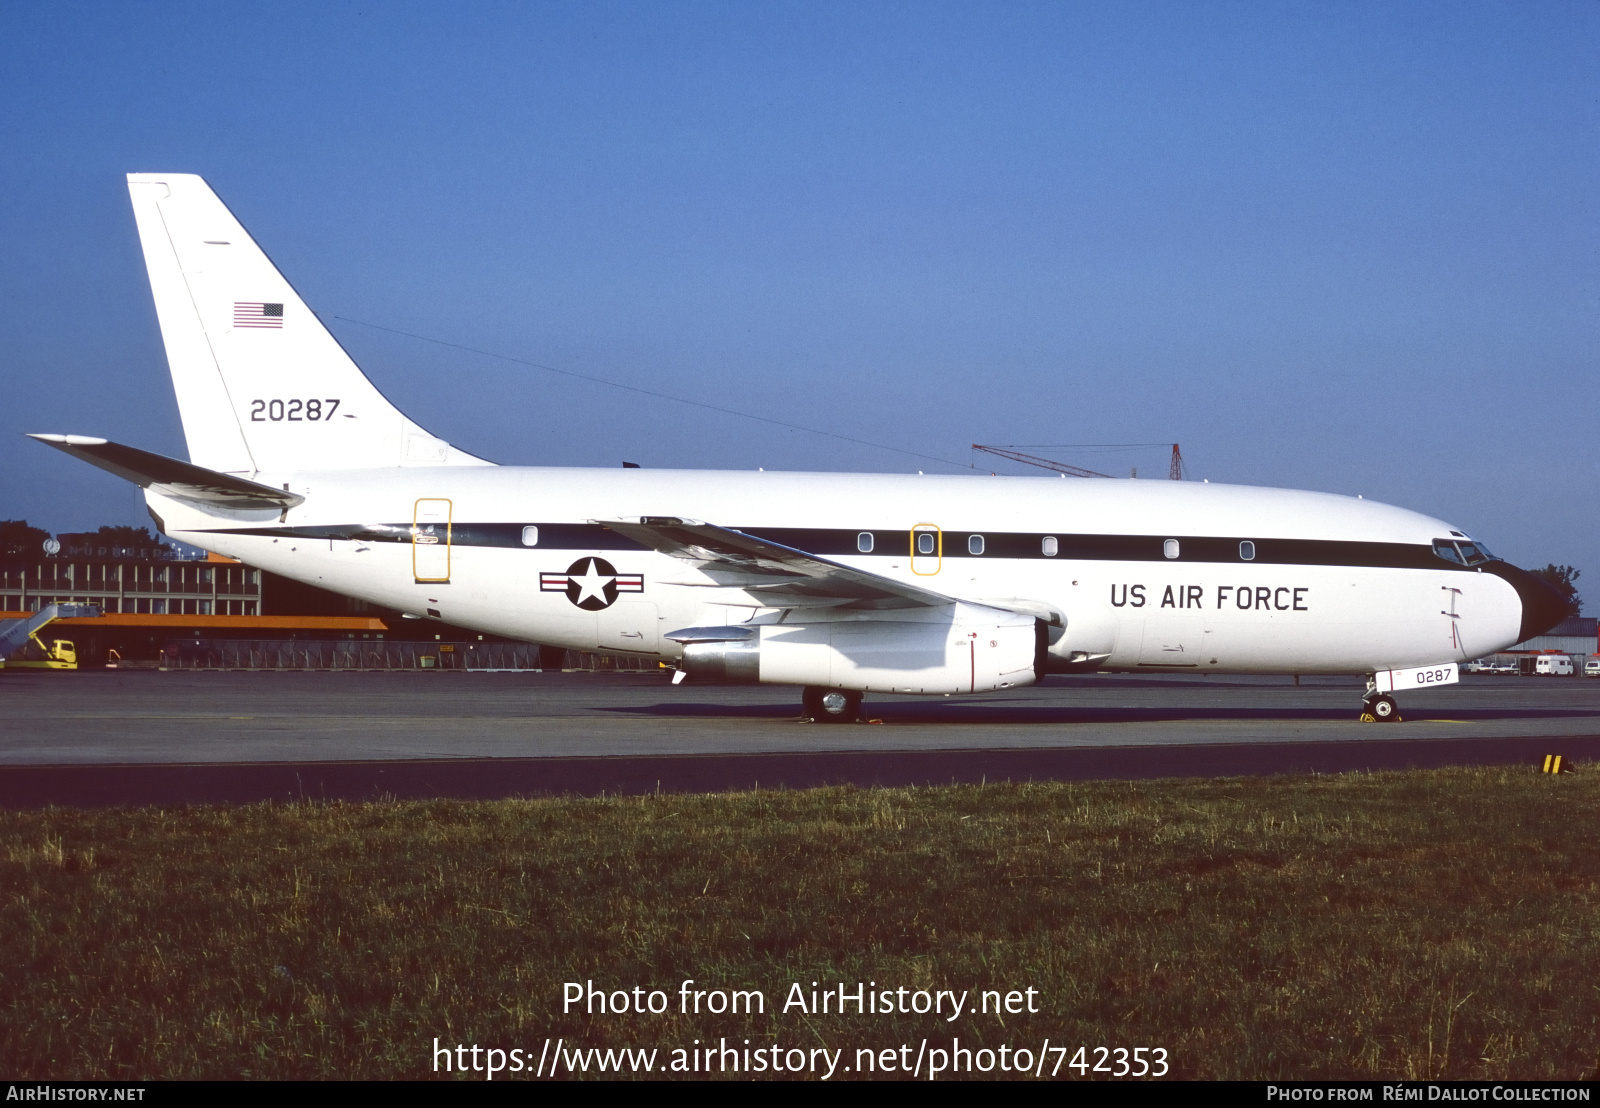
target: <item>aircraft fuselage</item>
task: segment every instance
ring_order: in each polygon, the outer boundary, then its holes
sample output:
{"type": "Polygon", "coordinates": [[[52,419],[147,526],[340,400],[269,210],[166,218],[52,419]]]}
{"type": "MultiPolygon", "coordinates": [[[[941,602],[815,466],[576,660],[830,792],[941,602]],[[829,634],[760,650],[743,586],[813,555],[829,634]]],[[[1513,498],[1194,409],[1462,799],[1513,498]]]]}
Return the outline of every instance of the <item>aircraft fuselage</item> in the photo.
{"type": "MultiPolygon", "coordinates": [[[[784,606],[762,607],[759,594],[609,530],[606,521],[672,514],[710,521],[839,563],[964,600],[1032,614],[1050,623],[1049,667],[1235,673],[1362,673],[1478,657],[1519,641],[1525,608],[1505,562],[1467,566],[1438,555],[1433,544],[1466,538],[1438,520],[1380,503],[1329,494],[1187,482],[712,471],[612,470],[472,466],[258,475],[307,498],[286,512],[209,513],[152,492],[149,500],[168,534],[280,574],[401,611],[491,633],[571,648],[678,658],[683,649],[664,635],[680,627],[782,621],[784,606]]],[[[837,605],[810,613],[811,620],[884,619],[884,614],[837,605]]]]}

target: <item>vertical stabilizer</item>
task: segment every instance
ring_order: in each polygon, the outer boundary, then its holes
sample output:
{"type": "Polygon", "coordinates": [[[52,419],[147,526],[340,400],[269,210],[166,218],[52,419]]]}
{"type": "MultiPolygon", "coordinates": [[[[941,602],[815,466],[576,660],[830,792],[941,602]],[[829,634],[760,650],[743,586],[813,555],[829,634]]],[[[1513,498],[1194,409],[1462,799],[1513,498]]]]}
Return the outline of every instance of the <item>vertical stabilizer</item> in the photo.
{"type": "Polygon", "coordinates": [[[409,420],[379,393],[205,182],[189,174],[129,174],[128,184],[192,464],[227,473],[331,469],[490,464],[455,449],[409,420]]]}

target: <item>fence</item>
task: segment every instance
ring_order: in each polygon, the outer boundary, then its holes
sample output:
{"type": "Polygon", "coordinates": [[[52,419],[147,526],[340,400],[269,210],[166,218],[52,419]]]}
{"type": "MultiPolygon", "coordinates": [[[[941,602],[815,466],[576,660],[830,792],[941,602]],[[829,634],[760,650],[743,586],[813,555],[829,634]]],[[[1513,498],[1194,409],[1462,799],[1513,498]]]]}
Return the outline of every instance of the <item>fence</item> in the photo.
{"type": "Polygon", "coordinates": [[[658,671],[657,659],[561,650],[560,666],[548,664],[555,661],[553,650],[545,655],[546,665],[541,666],[541,646],[527,643],[457,643],[290,640],[212,640],[168,643],[162,656],[161,667],[170,670],[423,670],[491,671],[500,670],[658,671]]]}

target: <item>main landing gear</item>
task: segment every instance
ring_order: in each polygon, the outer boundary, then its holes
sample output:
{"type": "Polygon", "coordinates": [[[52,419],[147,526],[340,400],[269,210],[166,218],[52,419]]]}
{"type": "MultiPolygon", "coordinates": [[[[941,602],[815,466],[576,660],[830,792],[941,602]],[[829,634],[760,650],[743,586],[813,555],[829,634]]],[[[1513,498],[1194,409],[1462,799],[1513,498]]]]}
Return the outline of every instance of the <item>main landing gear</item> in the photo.
{"type": "Polygon", "coordinates": [[[1397,704],[1392,696],[1377,691],[1376,678],[1368,676],[1367,692],[1364,698],[1359,722],[1370,723],[1397,723],[1403,721],[1397,704]]]}
{"type": "Polygon", "coordinates": [[[803,692],[802,702],[805,715],[819,723],[851,723],[859,720],[862,694],[858,691],[816,687],[806,687],[803,692]]]}

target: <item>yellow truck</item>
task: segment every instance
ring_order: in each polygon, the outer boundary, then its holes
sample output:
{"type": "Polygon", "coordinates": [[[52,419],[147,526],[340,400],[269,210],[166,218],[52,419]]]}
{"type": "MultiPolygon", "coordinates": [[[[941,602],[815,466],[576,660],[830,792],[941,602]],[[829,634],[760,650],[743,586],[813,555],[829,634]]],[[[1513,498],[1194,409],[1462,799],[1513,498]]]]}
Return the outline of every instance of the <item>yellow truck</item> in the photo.
{"type": "Polygon", "coordinates": [[[78,669],[75,642],[64,639],[45,640],[39,637],[39,631],[58,618],[100,615],[95,606],[76,604],[53,604],[23,619],[0,621],[0,668],[74,670],[78,669]]]}
{"type": "Polygon", "coordinates": [[[12,658],[0,663],[7,668],[20,669],[27,668],[75,670],[78,666],[74,641],[62,639],[44,640],[35,635],[30,635],[30,643],[26,645],[12,658]]]}

